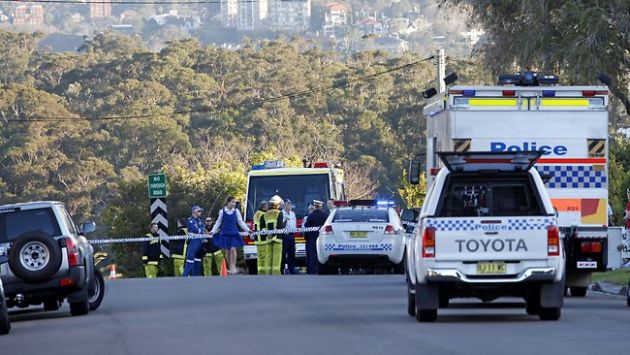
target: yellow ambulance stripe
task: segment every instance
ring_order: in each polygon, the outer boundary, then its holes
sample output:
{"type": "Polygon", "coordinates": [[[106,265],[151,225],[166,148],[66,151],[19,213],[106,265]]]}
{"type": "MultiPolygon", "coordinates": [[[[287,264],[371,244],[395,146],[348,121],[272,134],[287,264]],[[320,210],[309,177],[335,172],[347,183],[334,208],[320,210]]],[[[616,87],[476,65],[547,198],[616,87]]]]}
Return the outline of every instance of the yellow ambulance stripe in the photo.
{"type": "Polygon", "coordinates": [[[549,99],[551,98],[541,98],[541,106],[554,107],[552,106],[559,107],[574,106],[585,107],[589,107],[589,100],[585,99],[577,98],[579,99],[569,98],[565,99],[559,98],[549,99]]]}
{"type": "Polygon", "coordinates": [[[472,98],[468,100],[469,106],[505,106],[516,107],[518,102],[517,99],[496,99],[490,98],[492,99],[482,98],[472,98]]]}

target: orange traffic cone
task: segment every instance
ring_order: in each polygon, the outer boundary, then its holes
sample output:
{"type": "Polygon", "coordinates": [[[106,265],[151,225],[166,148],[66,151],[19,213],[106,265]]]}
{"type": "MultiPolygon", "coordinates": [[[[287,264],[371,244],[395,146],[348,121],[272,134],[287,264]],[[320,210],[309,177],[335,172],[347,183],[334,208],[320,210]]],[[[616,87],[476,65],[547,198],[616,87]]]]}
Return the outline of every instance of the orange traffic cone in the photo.
{"type": "Polygon", "coordinates": [[[108,278],[109,280],[113,280],[117,279],[116,266],[117,265],[113,264],[111,265],[110,266],[110,272],[108,278]]]}
{"type": "Polygon", "coordinates": [[[225,259],[224,258],[221,265],[220,276],[228,276],[227,267],[225,259]]]}

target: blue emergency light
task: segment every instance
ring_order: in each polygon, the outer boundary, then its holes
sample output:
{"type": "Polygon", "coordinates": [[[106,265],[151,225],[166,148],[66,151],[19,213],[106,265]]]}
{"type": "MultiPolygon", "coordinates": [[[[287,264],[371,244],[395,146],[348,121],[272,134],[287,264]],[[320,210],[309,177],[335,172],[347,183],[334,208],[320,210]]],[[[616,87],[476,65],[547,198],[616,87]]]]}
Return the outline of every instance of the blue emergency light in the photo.
{"type": "Polygon", "coordinates": [[[466,97],[474,97],[476,93],[475,90],[463,90],[462,93],[463,96],[466,97]]]}
{"type": "Polygon", "coordinates": [[[543,90],[542,95],[544,97],[555,97],[556,93],[554,90],[543,90]]]}
{"type": "Polygon", "coordinates": [[[251,168],[251,170],[265,170],[265,165],[261,164],[257,165],[253,165],[251,168]]]}

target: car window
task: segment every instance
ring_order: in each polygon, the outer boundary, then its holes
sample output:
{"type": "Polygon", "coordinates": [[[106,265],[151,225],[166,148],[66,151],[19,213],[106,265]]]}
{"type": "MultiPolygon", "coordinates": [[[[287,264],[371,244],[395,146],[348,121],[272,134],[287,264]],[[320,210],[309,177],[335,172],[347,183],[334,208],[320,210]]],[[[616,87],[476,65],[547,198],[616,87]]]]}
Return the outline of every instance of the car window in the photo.
{"type": "Polygon", "coordinates": [[[333,223],[354,222],[366,222],[385,223],[389,222],[389,214],[387,209],[365,208],[360,208],[344,209],[338,208],[334,216],[332,221],[333,223]]]}
{"type": "Polygon", "coordinates": [[[40,233],[50,237],[59,236],[61,232],[53,211],[51,208],[39,208],[41,209],[19,210],[15,210],[11,212],[0,213],[0,242],[7,242],[12,241],[21,236],[31,233],[40,233]]]}
{"type": "Polygon", "coordinates": [[[71,234],[76,235],[78,234],[76,227],[71,217],[65,208],[66,207],[60,206],[59,208],[60,210],[65,223],[66,224],[68,229],[71,234]]]}
{"type": "Polygon", "coordinates": [[[528,216],[544,214],[543,209],[527,176],[513,177],[490,176],[482,178],[476,177],[458,176],[454,175],[445,185],[438,210],[437,216],[444,217],[471,217],[494,216],[528,216]]]}

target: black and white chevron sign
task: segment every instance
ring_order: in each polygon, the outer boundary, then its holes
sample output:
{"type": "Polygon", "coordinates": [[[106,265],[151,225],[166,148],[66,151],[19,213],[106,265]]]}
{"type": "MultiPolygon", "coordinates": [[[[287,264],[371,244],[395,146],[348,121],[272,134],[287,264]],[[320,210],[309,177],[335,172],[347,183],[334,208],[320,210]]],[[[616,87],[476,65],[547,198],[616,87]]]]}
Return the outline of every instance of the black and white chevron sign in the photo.
{"type": "MultiPolygon", "coordinates": [[[[166,198],[150,198],[150,211],[152,220],[152,223],[156,223],[158,225],[159,229],[158,233],[161,238],[168,237],[168,226],[167,211],[166,198]]],[[[169,241],[162,239],[160,242],[161,250],[162,254],[166,257],[170,257],[169,241]]]]}

